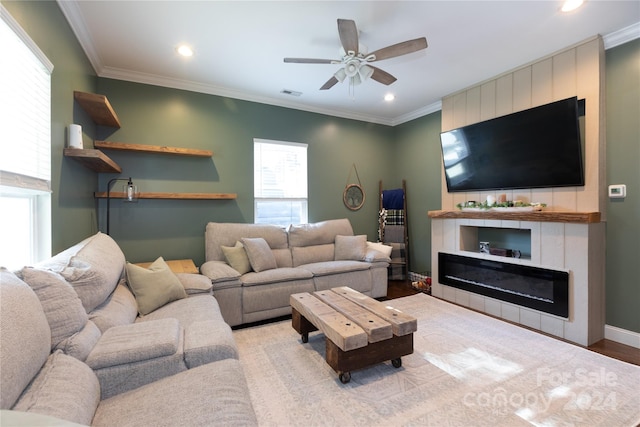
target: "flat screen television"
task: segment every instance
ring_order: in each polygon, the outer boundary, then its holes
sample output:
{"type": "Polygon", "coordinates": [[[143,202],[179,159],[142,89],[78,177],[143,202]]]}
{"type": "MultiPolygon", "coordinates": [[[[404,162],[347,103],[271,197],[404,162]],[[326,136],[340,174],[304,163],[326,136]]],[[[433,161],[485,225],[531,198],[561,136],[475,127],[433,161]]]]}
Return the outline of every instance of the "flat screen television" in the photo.
{"type": "Polygon", "coordinates": [[[441,145],[448,192],[578,186],[584,186],[584,174],[580,125],[580,107],[577,96],[441,133],[441,145]]]}

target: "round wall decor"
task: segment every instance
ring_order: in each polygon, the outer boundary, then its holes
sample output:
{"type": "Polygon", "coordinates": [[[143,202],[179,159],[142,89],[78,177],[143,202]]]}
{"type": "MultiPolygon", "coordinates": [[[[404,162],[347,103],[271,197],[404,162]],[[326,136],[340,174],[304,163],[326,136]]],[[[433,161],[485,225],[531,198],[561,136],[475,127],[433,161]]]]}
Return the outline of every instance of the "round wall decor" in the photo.
{"type": "Polygon", "coordinates": [[[363,206],[365,199],[365,193],[361,185],[357,184],[348,184],[344,190],[343,195],[343,199],[345,206],[349,209],[354,211],[359,209],[363,206]]]}

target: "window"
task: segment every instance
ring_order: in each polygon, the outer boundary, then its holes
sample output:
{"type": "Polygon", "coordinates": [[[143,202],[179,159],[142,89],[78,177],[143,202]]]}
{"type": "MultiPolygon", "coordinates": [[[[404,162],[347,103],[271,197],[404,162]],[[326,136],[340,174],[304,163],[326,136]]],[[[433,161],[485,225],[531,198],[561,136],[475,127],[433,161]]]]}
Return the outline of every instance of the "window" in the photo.
{"type": "Polygon", "coordinates": [[[50,178],[51,174],[51,74],[53,66],[1,4],[0,7],[0,45],[4,47],[0,60],[0,206],[3,213],[0,228],[0,239],[4,244],[0,245],[0,264],[10,269],[16,269],[33,263],[50,256],[51,240],[50,178]]]}
{"type": "Polygon", "coordinates": [[[254,139],[254,223],[271,224],[286,226],[293,224],[308,223],[307,206],[307,144],[254,139]]]}

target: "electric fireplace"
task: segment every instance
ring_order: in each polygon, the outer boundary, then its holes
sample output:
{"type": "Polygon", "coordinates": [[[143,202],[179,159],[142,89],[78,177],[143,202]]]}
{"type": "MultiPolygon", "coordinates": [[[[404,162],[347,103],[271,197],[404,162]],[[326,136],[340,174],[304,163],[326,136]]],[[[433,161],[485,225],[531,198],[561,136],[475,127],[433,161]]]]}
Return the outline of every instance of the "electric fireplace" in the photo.
{"type": "Polygon", "coordinates": [[[438,281],[443,284],[504,301],[562,317],[567,319],[569,311],[569,272],[478,258],[469,257],[440,252],[438,252],[438,281]]]}

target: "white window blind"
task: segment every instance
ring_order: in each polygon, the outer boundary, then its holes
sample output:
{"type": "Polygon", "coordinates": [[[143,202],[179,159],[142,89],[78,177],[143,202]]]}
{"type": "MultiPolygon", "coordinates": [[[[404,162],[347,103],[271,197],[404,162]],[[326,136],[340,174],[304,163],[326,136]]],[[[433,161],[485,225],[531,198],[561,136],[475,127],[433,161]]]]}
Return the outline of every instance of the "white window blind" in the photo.
{"type": "Polygon", "coordinates": [[[51,174],[51,75],[53,66],[2,6],[0,10],[2,17],[0,21],[0,36],[2,51],[0,58],[0,119],[3,123],[0,127],[0,169],[3,173],[3,185],[8,185],[42,189],[42,181],[49,182],[51,174]],[[15,174],[37,179],[16,179],[6,180],[7,176],[15,174]]]}
{"type": "Polygon", "coordinates": [[[286,226],[292,224],[307,223],[307,144],[258,139],[254,139],[254,222],[274,224],[286,226]]]}
{"type": "Polygon", "coordinates": [[[0,209],[4,212],[0,228],[0,241],[12,243],[0,246],[0,264],[13,269],[36,262],[50,256],[51,250],[51,84],[52,64],[0,3],[0,45],[2,49],[0,56],[0,209]]]}

